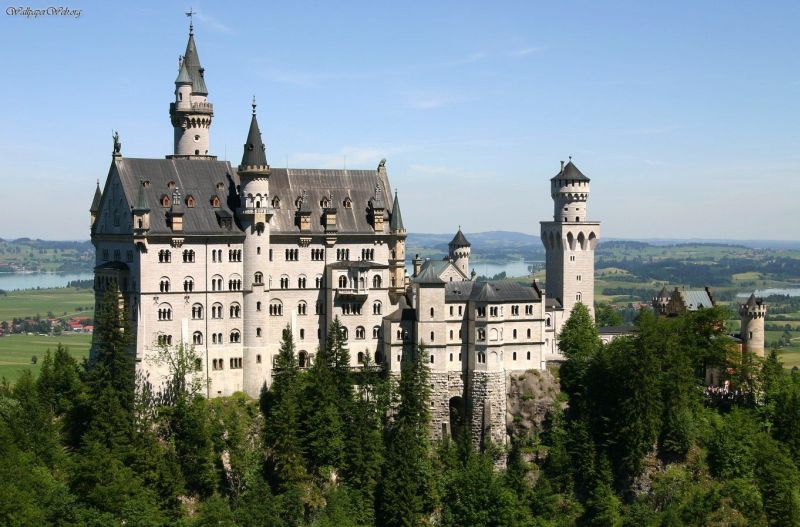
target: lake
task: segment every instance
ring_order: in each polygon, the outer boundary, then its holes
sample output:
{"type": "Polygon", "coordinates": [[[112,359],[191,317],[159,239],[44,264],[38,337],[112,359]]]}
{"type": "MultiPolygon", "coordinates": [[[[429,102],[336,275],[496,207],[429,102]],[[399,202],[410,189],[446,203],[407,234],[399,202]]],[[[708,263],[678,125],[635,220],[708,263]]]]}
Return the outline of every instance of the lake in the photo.
{"type": "MultiPolygon", "coordinates": [[[[767,297],[773,295],[781,295],[793,297],[800,297],[800,288],[766,288],[768,289],[756,290],[754,294],[758,297],[767,297]]],[[[748,298],[751,293],[741,293],[737,294],[737,298],[748,298]]]]}
{"type": "MultiPolygon", "coordinates": [[[[540,261],[533,261],[529,262],[521,261],[514,261],[501,264],[479,262],[470,262],[470,273],[473,268],[479,276],[481,275],[490,277],[505,271],[508,278],[516,277],[529,276],[528,266],[532,265],[543,268],[544,262],[540,261]]],[[[413,264],[407,260],[406,269],[409,276],[413,275],[413,264]]]]}
{"type": "Polygon", "coordinates": [[[67,287],[68,282],[78,280],[93,280],[93,273],[90,272],[86,273],[0,273],[0,289],[7,291],[26,289],[67,287]]]}

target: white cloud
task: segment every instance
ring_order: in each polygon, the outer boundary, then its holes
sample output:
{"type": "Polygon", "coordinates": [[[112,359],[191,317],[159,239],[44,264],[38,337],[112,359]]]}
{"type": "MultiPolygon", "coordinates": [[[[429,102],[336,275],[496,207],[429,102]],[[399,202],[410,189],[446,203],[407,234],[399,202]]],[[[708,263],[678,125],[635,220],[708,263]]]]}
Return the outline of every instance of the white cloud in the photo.
{"type": "Polygon", "coordinates": [[[509,51],[508,55],[515,57],[523,57],[531,54],[538,53],[547,49],[543,46],[532,46],[509,51]]]}

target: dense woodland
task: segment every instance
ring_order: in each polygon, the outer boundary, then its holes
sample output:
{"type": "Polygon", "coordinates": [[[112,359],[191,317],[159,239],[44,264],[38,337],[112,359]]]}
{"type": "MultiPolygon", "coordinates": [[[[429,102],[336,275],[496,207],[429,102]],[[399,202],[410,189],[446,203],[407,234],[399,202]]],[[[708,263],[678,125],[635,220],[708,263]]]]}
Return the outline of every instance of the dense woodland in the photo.
{"type": "Polygon", "coordinates": [[[765,360],[737,356],[721,333],[723,314],[719,309],[703,310],[681,318],[659,319],[644,311],[637,318],[635,335],[602,346],[587,309],[579,304],[564,328],[560,345],[568,360],[559,370],[563,398],[554,402],[542,426],[526,437],[514,437],[509,446],[485,445],[480,453],[463,436],[439,443],[428,440],[428,381],[423,352],[404,362],[400,379],[387,378],[377,367],[350,370],[347,347],[337,323],[331,327],[331,337],[310,370],[299,369],[290,332],[284,332],[275,380],[257,402],[242,396],[207,400],[194,377],[196,365],[193,349],[165,349],[159,358],[169,362],[174,376],[166,393],[152,394],[136,377],[117,305],[110,296],[97,316],[98,354],[93,364],[78,364],[62,347],[47,355],[37,380],[26,374],[16,384],[0,386],[0,525],[251,526],[557,526],[800,525],[800,377],[783,369],[774,352],[765,360]],[[705,390],[702,380],[708,367],[719,367],[731,384],[730,392],[705,390]]]}

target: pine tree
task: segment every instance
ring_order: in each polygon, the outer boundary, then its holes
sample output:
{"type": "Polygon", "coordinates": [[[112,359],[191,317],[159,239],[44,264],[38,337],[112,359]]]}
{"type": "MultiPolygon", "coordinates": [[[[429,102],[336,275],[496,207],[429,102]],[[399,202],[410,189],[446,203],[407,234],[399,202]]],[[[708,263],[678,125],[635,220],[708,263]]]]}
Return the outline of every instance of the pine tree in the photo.
{"type": "Polygon", "coordinates": [[[587,372],[592,359],[600,348],[600,340],[589,310],[581,303],[577,303],[573,308],[569,318],[564,324],[559,337],[559,349],[567,360],[561,367],[559,372],[562,389],[570,396],[570,414],[580,415],[586,411],[587,372]]]}

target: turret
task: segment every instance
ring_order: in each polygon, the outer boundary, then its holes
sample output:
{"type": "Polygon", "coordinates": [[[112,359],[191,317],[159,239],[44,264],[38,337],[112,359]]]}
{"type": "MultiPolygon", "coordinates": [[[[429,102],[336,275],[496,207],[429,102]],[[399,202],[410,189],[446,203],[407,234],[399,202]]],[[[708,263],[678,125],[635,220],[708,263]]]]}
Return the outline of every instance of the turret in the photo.
{"type": "Polygon", "coordinates": [[[99,187],[99,181],[98,179],[95,193],[90,207],[90,226],[92,230],[94,229],[97,217],[99,210],[102,197],[102,193],[99,187]]]}
{"type": "Polygon", "coordinates": [[[666,314],[668,305],[670,300],[670,295],[665,286],[663,286],[660,292],[653,299],[652,304],[654,311],[657,315],[662,316],[666,314]]]}
{"type": "Polygon", "coordinates": [[[762,357],[764,356],[765,350],[765,342],[764,338],[765,320],[767,307],[763,300],[755,297],[753,292],[746,302],[740,305],[739,312],[741,319],[741,325],[740,336],[743,343],[743,351],[762,357]]]}
{"type": "Polygon", "coordinates": [[[145,235],[150,228],[150,207],[145,192],[144,181],[140,180],[136,201],[132,209],[134,237],[139,237],[145,235]]]}
{"type": "Polygon", "coordinates": [[[397,191],[395,191],[394,199],[391,211],[391,215],[389,225],[391,236],[390,248],[391,252],[390,257],[390,262],[392,286],[395,293],[403,293],[405,289],[405,252],[406,232],[403,222],[398,199],[397,191]]]}
{"type": "Polygon", "coordinates": [[[457,268],[462,272],[465,277],[469,276],[469,258],[471,250],[471,245],[465,237],[460,226],[456,234],[449,244],[449,257],[457,268]]]}
{"type": "Polygon", "coordinates": [[[370,201],[372,222],[375,233],[384,233],[384,215],[386,207],[383,197],[383,191],[380,184],[380,180],[375,184],[374,196],[370,201]]]}
{"type": "Polygon", "coordinates": [[[554,221],[561,222],[581,222],[586,220],[586,205],[588,200],[590,179],[583,174],[572,162],[571,157],[566,166],[562,160],[561,165],[561,170],[551,181],[551,196],[554,201],[554,221]]]}
{"type": "Polygon", "coordinates": [[[170,105],[170,116],[174,131],[174,146],[173,155],[168,157],[215,159],[209,153],[209,132],[213,115],[213,106],[207,99],[208,92],[204,77],[204,69],[201,65],[193,34],[193,27],[190,23],[189,38],[185,53],[179,60],[178,76],[175,81],[175,99],[170,105]]]}

